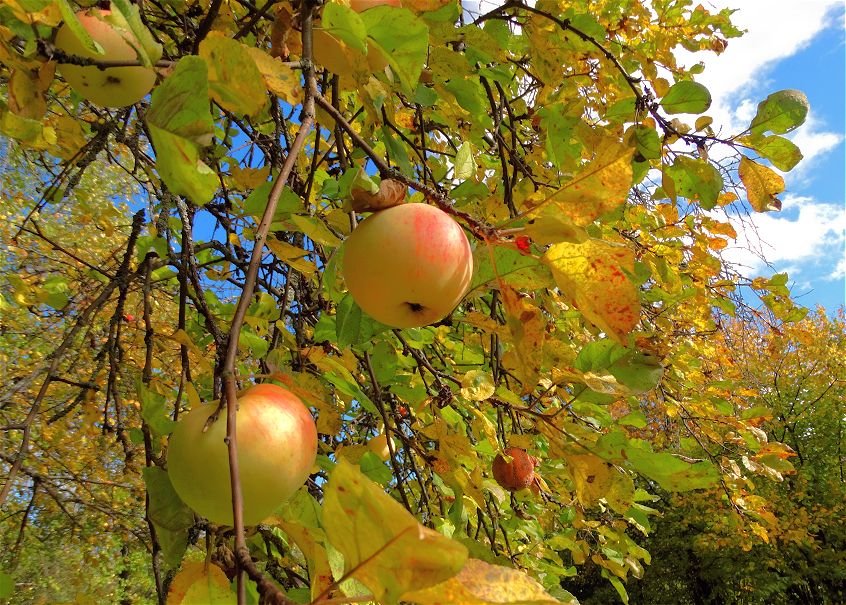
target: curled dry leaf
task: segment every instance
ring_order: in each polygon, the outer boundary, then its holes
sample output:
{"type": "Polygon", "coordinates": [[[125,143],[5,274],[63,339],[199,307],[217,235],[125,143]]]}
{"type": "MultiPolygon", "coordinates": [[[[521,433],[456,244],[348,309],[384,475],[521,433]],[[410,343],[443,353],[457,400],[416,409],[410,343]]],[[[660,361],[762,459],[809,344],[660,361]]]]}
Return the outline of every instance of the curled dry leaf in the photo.
{"type": "Polygon", "coordinates": [[[357,212],[375,211],[384,209],[401,204],[404,202],[407,189],[406,185],[395,179],[385,179],[380,182],[378,193],[371,193],[361,188],[355,187],[351,190],[352,202],[352,209],[357,212]]]}

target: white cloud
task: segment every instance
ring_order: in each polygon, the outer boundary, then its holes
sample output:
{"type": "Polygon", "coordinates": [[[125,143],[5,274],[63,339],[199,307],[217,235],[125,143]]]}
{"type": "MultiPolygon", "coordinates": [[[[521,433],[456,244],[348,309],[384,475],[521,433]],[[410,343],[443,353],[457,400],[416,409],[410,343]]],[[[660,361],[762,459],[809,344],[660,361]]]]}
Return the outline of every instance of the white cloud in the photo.
{"type": "MultiPolygon", "coordinates": [[[[784,195],[782,212],[756,214],[730,218],[738,234],[737,240],[723,251],[723,259],[749,269],[754,273],[761,271],[766,265],[762,257],[779,271],[789,270],[792,276],[815,266],[830,266],[842,255],[846,241],[846,210],[841,205],[817,202],[810,197],[784,195]]],[[[846,267],[841,257],[839,267],[831,272],[830,279],[836,279],[846,267]]]]}

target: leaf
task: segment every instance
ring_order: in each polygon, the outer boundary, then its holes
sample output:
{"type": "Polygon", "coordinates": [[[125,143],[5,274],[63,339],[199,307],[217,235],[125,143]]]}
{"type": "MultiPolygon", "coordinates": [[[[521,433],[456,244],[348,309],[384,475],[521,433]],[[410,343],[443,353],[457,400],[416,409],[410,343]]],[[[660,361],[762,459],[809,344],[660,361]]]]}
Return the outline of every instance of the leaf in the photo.
{"type": "Polygon", "coordinates": [[[316,265],[311,261],[306,259],[311,253],[286,242],[270,238],[266,239],[266,245],[277,258],[283,261],[292,268],[307,276],[313,275],[317,270],[316,265]]]}
{"type": "Polygon", "coordinates": [[[261,49],[253,47],[247,47],[246,49],[262,76],[266,89],[290,105],[296,105],[301,101],[302,93],[302,88],[299,75],[290,67],[277,58],[273,57],[261,49]]]}
{"type": "MultiPolygon", "coordinates": [[[[552,202],[559,211],[576,225],[582,227],[588,225],[600,217],[625,203],[629,190],[632,185],[633,174],[631,162],[635,150],[613,139],[606,138],[592,160],[583,166],[575,176],[561,189],[541,201],[538,205],[552,202]]],[[[530,197],[527,203],[536,203],[530,197]]]]}
{"type": "Polygon", "coordinates": [[[192,527],[194,522],[194,512],[185,505],[176,493],[166,472],[157,467],[145,467],[142,472],[149,499],[149,517],[156,529],[156,535],[162,549],[163,560],[168,568],[174,568],[178,566],[188,546],[188,529],[192,527]]]}
{"type": "Polygon", "coordinates": [[[128,0],[111,0],[112,11],[105,19],[110,22],[115,24],[120,28],[130,31],[135,38],[133,46],[140,59],[141,63],[146,67],[152,67],[163,55],[163,46],[157,42],[142,20],[139,7],[128,0]]]}
{"type": "Polygon", "coordinates": [[[342,241],[317,217],[294,215],[290,215],[289,220],[295,225],[297,230],[303,233],[313,241],[319,244],[331,247],[339,247],[342,241]]]}
{"type": "Polygon", "coordinates": [[[669,176],[672,180],[675,193],[690,200],[698,200],[704,209],[709,210],[715,206],[723,186],[723,179],[719,171],[709,161],[702,159],[695,159],[684,156],[678,156],[672,165],[665,168],[665,175],[669,176]]]}
{"type": "MultiPolygon", "coordinates": [[[[432,587],[404,594],[401,599],[424,605],[546,605],[560,602],[548,594],[540,584],[524,572],[504,566],[493,565],[477,559],[467,559],[462,569],[454,578],[432,587]]],[[[577,600],[573,599],[564,605],[578,605],[577,600]]]]}
{"type": "Polygon", "coordinates": [[[461,393],[463,397],[472,401],[483,401],[491,397],[495,392],[495,387],[491,375],[487,372],[483,370],[471,370],[462,377],[461,384],[461,393]]]}
{"type": "Polygon", "coordinates": [[[333,470],[325,492],[323,510],[323,525],[331,544],[344,555],[345,571],[368,587],[377,601],[395,604],[404,593],[429,587],[444,581],[458,573],[466,561],[467,549],[463,545],[419,524],[415,518],[396,501],[383,492],[382,488],[368,480],[349,462],[341,460],[333,470]]]}
{"type": "Polygon", "coordinates": [[[369,341],[376,335],[391,328],[379,322],[364,313],[349,294],[346,294],[338,306],[335,326],[338,346],[343,348],[369,341]]]}
{"type": "Polygon", "coordinates": [[[14,594],[14,590],[15,586],[14,581],[11,575],[4,572],[0,572],[0,599],[6,599],[12,597],[14,594]]]}
{"type": "Polygon", "coordinates": [[[350,47],[363,53],[367,53],[367,29],[360,15],[353,10],[340,4],[328,3],[324,7],[321,22],[321,27],[341,40],[350,47]]]}
{"type": "Polygon", "coordinates": [[[750,125],[750,131],[752,135],[762,135],[769,131],[775,134],[784,134],[793,130],[804,123],[810,108],[806,95],[801,91],[789,89],[772,93],[758,105],[757,112],[750,125]]]}
{"type": "Polygon", "coordinates": [[[679,114],[683,113],[696,114],[705,112],[711,106],[711,95],[707,88],[703,85],[693,81],[682,81],[676,83],[669,89],[660,102],[660,106],[669,114],[679,114]]]}
{"type": "Polygon", "coordinates": [[[211,96],[222,107],[236,114],[251,116],[258,115],[267,104],[266,88],[263,84],[262,76],[253,57],[242,44],[233,39],[224,37],[222,33],[212,32],[200,43],[199,54],[206,62],[208,69],[208,83],[211,96]]]}
{"type": "Polygon", "coordinates": [[[203,205],[211,200],[217,189],[219,182],[217,174],[199,158],[199,146],[210,143],[214,128],[208,104],[208,84],[206,63],[198,57],[188,56],[178,62],[172,74],[153,91],[151,106],[147,114],[147,120],[156,154],[156,165],[160,175],[172,193],[189,197],[196,204],[203,205]]]}
{"type": "Polygon", "coordinates": [[[186,561],[173,579],[168,592],[167,605],[229,605],[237,602],[237,597],[230,588],[230,582],[222,569],[210,563],[207,568],[204,561],[186,561]]]}
{"type": "Polygon", "coordinates": [[[471,178],[476,172],[476,166],[473,154],[473,150],[472,145],[466,141],[459,147],[455,157],[454,169],[455,173],[454,176],[456,179],[463,180],[471,178]]]}
{"type": "Polygon", "coordinates": [[[782,192],[785,186],[784,179],[774,171],[743,156],[740,161],[739,172],[740,178],[747,190],[747,195],[750,205],[758,212],[781,210],[781,201],[777,199],[776,195],[782,192]]]}
{"type": "Polygon", "coordinates": [[[625,274],[634,272],[634,253],[627,247],[591,238],[582,244],[565,243],[555,244],[548,249],[542,260],[551,268],[556,282],[562,293],[583,315],[589,321],[621,343],[639,321],[640,303],[637,288],[625,274]]]}
{"type": "Polygon", "coordinates": [[[371,44],[379,48],[402,84],[406,94],[412,94],[416,86],[426,60],[429,46],[429,31],[427,25],[407,9],[385,6],[376,6],[360,14],[365,25],[371,44]]]}
{"type": "Polygon", "coordinates": [[[151,390],[139,379],[136,385],[138,396],[141,403],[141,415],[143,419],[150,428],[154,436],[160,437],[170,434],[173,430],[176,423],[170,419],[166,410],[167,401],[165,397],[151,390]]]}
{"type": "Polygon", "coordinates": [[[540,375],[540,369],[543,359],[543,348],[546,332],[547,322],[539,308],[533,304],[529,298],[519,296],[511,287],[504,285],[500,288],[506,313],[506,323],[511,334],[517,360],[518,376],[522,384],[524,394],[530,392],[535,389],[540,375]]]}
{"type": "Polygon", "coordinates": [[[585,507],[592,507],[609,490],[612,483],[612,466],[600,458],[590,454],[568,456],[566,460],[569,469],[576,489],[576,494],[580,503],[585,507]]]}
{"type": "Polygon", "coordinates": [[[758,140],[748,137],[743,141],[745,142],[750,138],[749,144],[765,158],[771,162],[778,169],[784,171],[792,170],[799,162],[804,157],[800,149],[790,140],[780,136],[774,135],[770,135],[758,140]]]}

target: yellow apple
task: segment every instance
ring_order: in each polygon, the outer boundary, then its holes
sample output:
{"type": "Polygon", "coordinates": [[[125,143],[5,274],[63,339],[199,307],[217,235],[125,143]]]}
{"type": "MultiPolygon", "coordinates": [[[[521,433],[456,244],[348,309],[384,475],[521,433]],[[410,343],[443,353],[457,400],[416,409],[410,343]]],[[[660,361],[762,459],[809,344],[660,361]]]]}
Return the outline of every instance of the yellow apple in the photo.
{"type": "MultiPolygon", "coordinates": [[[[149,93],[155,83],[156,75],[154,70],[141,66],[101,68],[94,66],[84,66],[69,64],[60,64],[57,69],[69,85],[82,96],[93,103],[106,107],[124,107],[140,101],[149,93]]],[[[138,44],[137,40],[131,32],[118,29],[101,19],[111,12],[107,10],[91,10],[77,13],[80,22],[94,40],[104,48],[105,55],[99,55],[86,49],[82,43],[66,24],[61,27],[57,33],[55,41],[56,47],[68,54],[96,60],[115,61],[137,61],[137,54],[133,46],[138,44]]]]}
{"type": "Polygon", "coordinates": [[[360,224],[345,241],[342,272],[351,296],[366,313],[384,324],[399,328],[419,327],[436,322],[450,313],[468,291],[473,271],[472,251],[463,230],[447,213],[433,206],[421,203],[410,203],[396,206],[374,213],[360,224]]]}
{"type": "MultiPolygon", "coordinates": [[[[255,525],[271,514],[275,509],[301,487],[308,477],[316,459],[317,438],[316,427],[311,414],[299,398],[284,388],[270,384],[263,384],[251,388],[238,398],[237,425],[238,455],[245,525],[255,525]]],[[[224,439],[226,435],[226,411],[203,433],[207,419],[218,406],[204,405],[195,408],[180,420],[170,439],[168,454],[168,472],[174,488],[182,500],[199,514],[218,524],[233,525],[228,449],[224,439]]]]}

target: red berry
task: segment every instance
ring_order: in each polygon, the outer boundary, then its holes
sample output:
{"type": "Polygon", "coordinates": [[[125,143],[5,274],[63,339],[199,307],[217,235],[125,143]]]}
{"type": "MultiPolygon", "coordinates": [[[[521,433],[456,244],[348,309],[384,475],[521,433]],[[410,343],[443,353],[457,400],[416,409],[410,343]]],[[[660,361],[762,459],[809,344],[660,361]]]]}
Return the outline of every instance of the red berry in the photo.
{"type": "Polygon", "coordinates": [[[518,236],[515,240],[516,245],[519,250],[524,253],[528,253],[530,250],[531,240],[526,236],[518,236]]]}

